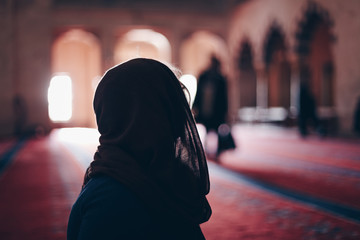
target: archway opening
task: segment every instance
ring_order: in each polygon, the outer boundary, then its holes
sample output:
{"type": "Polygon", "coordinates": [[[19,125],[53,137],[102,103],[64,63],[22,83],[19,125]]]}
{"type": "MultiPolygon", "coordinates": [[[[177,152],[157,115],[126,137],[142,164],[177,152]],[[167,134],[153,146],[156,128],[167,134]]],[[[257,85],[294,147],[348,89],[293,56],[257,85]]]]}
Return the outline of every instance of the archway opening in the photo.
{"type": "Polygon", "coordinates": [[[320,108],[332,107],[334,103],[334,80],[335,72],[331,47],[333,37],[331,31],[332,21],[330,20],[328,12],[318,6],[318,5],[314,3],[309,5],[309,6],[305,13],[303,21],[300,22],[299,26],[299,30],[296,35],[297,39],[297,47],[296,49],[299,56],[300,74],[300,81],[307,81],[316,100],[316,102],[320,108]]]}
{"type": "Polygon", "coordinates": [[[247,40],[241,43],[240,52],[238,60],[239,80],[239,93],[240,108],[252,108],[256,107],[257,103],[257,82],[256,73],[253,64],[253,54],[251,45],[247,40]]]}
{"type": "Polygon", "coordinates": [[[95,83],[101,74],[101,64],[100,47],[98,41],[94,35],[81,29],[72,29],[60,35],[54,42],[52,48],[52,70],[53,74],[60,72],[67,74],[72,81],[73,101],[72,107],[73,111],[72,117],[67,122],[66,126],[89,127],[95,127],[96,125],[92,107],[92,103],[95,83]]]}
{"type": "Polygon", "coordinates": [[[171,63],[171,46],[167,38],[163,34],[154,31],[150,29],[134,29],[129,31],[120,38],[116,44],[115,49],[114,60],[116,64],[138,57],[155,59],[162,62],[171,63]]]}
{"type": "Polygon", "coordinates": [[[220,37],[210,32],[206,31],[199,31],[192,34],[187,38],[183,42],[180,49],[180,62],[181,68],[184,73],[191,74],[197,77],[210,65],[211,56],[216,56],[220,60],[223,74],[227,75],[229,71],[228,67],[229,65],[229,56],[227,47],[224,40],[220,37]]]}
{"type": "Polygon", "coordinates": [[[264,60],[266,68],[267,77],[268,83],[267,85],[268,89],[268,107],[281,107],[289,110],[290,104],[290,77],[291,79],[290,65],[287,59],[286,49],[285,42],[283,35],[280,30],[276,27],[272,27],[268,36],[267,41],[264,48],[264,60]]]}
{"type": "Polygon", "coordinates": [[[317,98],[318,105],[325,107],[329,107],[333,105],[333,86],[334,68],[332,59],[331,48],[331,38],[328,26],[323,22],[316,27],[314,34],[313,39],[310,45],[310,52],[309,63],[311,67],[313,76],[312,88],[317,98]]]}

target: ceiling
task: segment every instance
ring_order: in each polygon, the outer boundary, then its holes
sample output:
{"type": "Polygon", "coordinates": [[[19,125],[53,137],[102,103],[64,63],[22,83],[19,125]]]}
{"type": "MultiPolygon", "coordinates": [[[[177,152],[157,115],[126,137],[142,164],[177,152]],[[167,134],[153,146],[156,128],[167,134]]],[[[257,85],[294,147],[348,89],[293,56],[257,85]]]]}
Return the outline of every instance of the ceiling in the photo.
{"type": "Polygon", "coordinates": [[[193,10],[205,12],[212,12],[214,13],[219,12],[223,13],[229,11],[237,5],[247,0],[53,0],[53,7],[71,7],[94,8],[111,8],[146,9],[159,10],[180,11],[178,10],[187,11],[193,11],[193,10]]]}

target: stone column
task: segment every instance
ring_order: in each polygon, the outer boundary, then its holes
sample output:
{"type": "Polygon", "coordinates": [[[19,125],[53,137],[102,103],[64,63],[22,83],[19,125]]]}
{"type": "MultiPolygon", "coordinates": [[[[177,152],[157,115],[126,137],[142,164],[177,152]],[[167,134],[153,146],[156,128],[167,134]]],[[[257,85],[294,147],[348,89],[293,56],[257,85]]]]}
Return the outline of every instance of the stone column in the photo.
{"type": "Polygon", "coordinates": [[[51,27],[52,19],[50,1],[38,0],[30,3],[22,2],[16,5],[16,12],[14,26],[14,36],[15,46],[14,61],[16,73],[14,87],[19,95],[23,98],[27,109],[26,126],[28,132],[48,130],[50,127],[50,123],[48,113],[48,106],[47,93],[51,76],[51,55],[51,27]]]}
{"type": "Polygon", "coordinates": [[[265,67],[263,64],[256,64],[255,67],[257,82],[257,88],[256,92],[257,96],[256,100],[257,102],[257,108],[264,108],[264,109],[268,107],[268,81],[266,72],[265,67]]]}
{"type": "Polygon", "coordinates": [[[15,1],[2,1],[0,4],[0,27],[2,30],[0,36],[0,70],[1,74],[0,103],[2,107],[0,117],[0,136],[7,136],[12,134],[14,121],[13,116],[13,103],[14,87],[15,76],[17,72],[15,68],[14,57],[14,52],[16,49],[14,38],[15,22],[14,9],[15,1]]]}
{"type": "Polygon", "coordinates": [[[169,41],[171,45],[171,60],[174,65],[178,67],[182,67],[180,65],[180,50],[183,38],[182,40],[183,33],[182,30],[177,28],[173,28],[170,34],[172,35],[170,36],[169,37],[169,41]]]}
{"type": "Polygon", "coordinates": [[[298,101],[299,85],[300,81],[300,71],[298,62],[296,60],[292,60],[290,63],[291,70],[290,89],[290,113],[291,117],[296,117],[297,113],[298,101]]]}
{"type": "Polygon", "coordinates": [[[100,33],[99,38],[101,50],[101,55],[102,57],[101,62],[102,66],[101,68],[103,73],[107,70],[115,65],[114,59],[115,49],[116,40],[115,31],[113,28],[109,27],[104,27],[100,33]]]}

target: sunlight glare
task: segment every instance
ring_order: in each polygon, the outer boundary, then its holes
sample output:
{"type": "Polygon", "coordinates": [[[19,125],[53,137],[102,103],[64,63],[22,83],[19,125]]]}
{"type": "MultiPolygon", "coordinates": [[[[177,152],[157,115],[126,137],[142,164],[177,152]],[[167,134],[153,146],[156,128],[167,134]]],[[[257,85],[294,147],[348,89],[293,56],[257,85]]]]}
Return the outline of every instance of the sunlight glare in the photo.
{"type": "Polygon", "coordinates": [[[190,94],[190,108],[193,105],[197,90],[197,81],[196,77],[190,74],[186,74],[180,77],[180,82],[183,83],[188,90],[190,94]]]}
{"type": "Polygon", "coordinates": [[[51,78],[50,85],[48,91],[48,106],[49,116],[52,121],[57,122],[65,122],[71,119],[72,113],[72,85],[71,78],[66,75],[58,75],[51,78]]]}

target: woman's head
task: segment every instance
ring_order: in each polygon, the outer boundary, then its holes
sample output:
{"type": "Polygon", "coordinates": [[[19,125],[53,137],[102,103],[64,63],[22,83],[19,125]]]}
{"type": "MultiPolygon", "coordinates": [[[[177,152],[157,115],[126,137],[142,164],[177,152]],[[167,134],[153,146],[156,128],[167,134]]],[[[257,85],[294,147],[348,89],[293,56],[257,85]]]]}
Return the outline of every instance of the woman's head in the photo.
{"type": "Polygon", "coordinates": [[[170,141],[173,138],[177,138],[180,133],[179,131],[184,124],[186,114],[186,110],[184,104],[186,101],[177,77],[163,64],[154,60],[146,59],[134,59],[117,66],[109,70],[101,80],[96,91],[94,101],[94,107],[99,131],[101,134],[100,143],[106,145],[116,145],[132,149],[138,151],[153,149],[158,144],[163,144],[170,141]]]}

